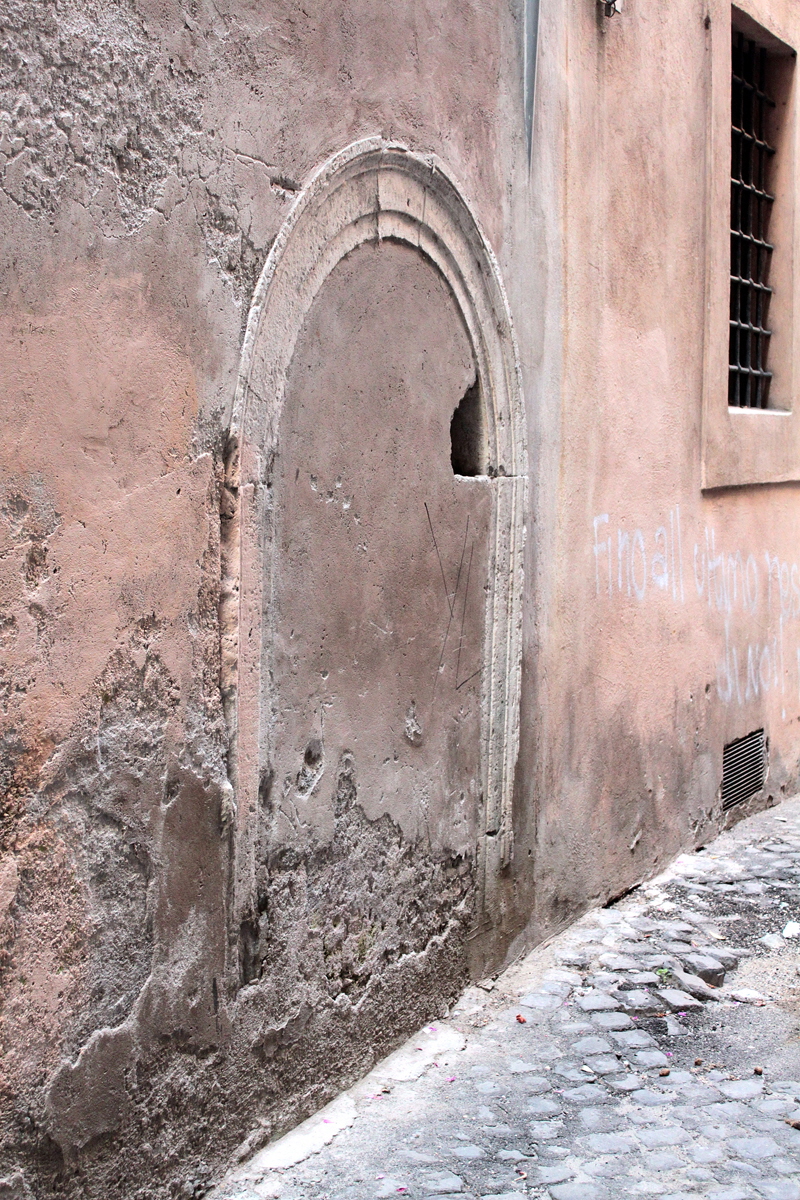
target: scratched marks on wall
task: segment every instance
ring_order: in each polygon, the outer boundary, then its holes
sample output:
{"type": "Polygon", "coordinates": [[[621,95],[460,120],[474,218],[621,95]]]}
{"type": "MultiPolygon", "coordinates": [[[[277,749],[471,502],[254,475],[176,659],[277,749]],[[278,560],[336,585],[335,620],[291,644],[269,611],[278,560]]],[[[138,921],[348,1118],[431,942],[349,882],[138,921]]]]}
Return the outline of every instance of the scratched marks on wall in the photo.
{"type": "Polygon", "coordinates": [[[596,514],[592,521],[592,565],[597,603],[663,604],[679,607],[701,604],[708,610],[719,637],[719,656],[715,669],[716,696],[725,704],[745,705],[771,693],[779,693],[784,704],[800,699],[800,564],[783,559],[764,545],[755,549],[725,543],[712,525],[705,524],[698,535],[686,532],[679,505],[673,506],[659,525],[646,528],[613,522],[608,513],[596,514]]]}
{"type": "Polygon", "coordinates": [[[470,671],[469,667],[475,654],[475,647],[465,643],[465,632],[470,586],[473,576],[472,572],[475,543],[470,537],[470,515],[467,514],[458,564],[454,571],[455,582],[451,592],[446,571],[428,504],[424,503],[433,546],[439,564],[447,613],[446,625],[433,683],[434,695],[439,678],[447,673],[445,660],[449,644],[455,652],[455,667],[447,686],[459,691],[480,675],[481,667],[470,671]],[[458,630],[457,639],[455,644],[456,629],[458,630]]]}

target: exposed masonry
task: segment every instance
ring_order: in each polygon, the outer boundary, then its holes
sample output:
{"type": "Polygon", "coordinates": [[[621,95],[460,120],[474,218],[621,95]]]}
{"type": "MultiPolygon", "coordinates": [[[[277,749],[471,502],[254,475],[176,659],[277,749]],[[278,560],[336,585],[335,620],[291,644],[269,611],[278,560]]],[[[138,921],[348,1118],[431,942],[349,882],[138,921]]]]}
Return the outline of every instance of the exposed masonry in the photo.
{"type": "MultiPolygon", "coordinates": [[[[331,842],[313,842],[305,849],[275,846],[270,835],[274,814],[271,781],[262,788],[262,815],[256,886],[256,912],[242,925],[240,955],[242,984],[264,976],[269,980],[269,993],[290,999],[299,985],[310,988],[316,1002],[326,996],[340,1003],[356,1003],[377,975],[409,953],[421,953],[433,938],[453,934],[463,940],[473,919],[474,864],[461,856],[435,855],[405,841],[400,829],[387,814],[370,822],[358,802],[355,760],[346,751],[339,762],[332,804],[336,824],[331,842]]],[[[301,769],[314,771],[314,746],[301,769]]]]}
{"type": "Polygon", "coordinates": [[[77,870],[84,883],[95,922],[86,947],[89,993],[66,1033],[65,1052],[74,1055],[97,1028],[117,1025],[128,1015],[149,973],[153,946],[151,915],[148,908],[148,886],[153,873],[153,837],[147,809],[154,803],[169,803],[169,777],[165,730],[179,703],[179,688],[159,657],[160,622],[154,618],[139,622],[129,635],[126,646],[114,652],[99,679],[94,705],[61,759],[53,764],[52,777],[37,802],[68,844],[80,848],[77,870]]]}

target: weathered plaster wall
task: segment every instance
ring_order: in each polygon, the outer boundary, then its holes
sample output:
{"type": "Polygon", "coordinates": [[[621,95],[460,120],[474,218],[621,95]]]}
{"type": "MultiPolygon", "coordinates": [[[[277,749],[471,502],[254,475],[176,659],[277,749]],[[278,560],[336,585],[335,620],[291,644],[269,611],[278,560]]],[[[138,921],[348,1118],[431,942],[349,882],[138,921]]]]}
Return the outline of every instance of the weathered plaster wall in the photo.
{"type": "MultiPolygon", "coordinates": [[[[770,774],[762,802],[796,790],[800,749],[798,484],[703,492],[701,435],[709,340],[723,338],[721,388],[726,388],[727,309],[720,325],[709,326],[710,271],[721,270],[726,294],[728,263],[712,239],[718,221],[726,247],[728,213],[714,202],[709,173],[721,170],[727,187],[730,7],[722,3],[626,4],[624,13],[607,20],[599,7],[576,0],[544,21],[539,140],[534,175],[561,205],[563,335],[558,415],[545,387],[535,393],[550,415],[534,410],[536,542],[530,579],[536,590],[537,661],[525,686],[517,845],[533,851],[534,920],[527,936],[538,937],[590,899],[601,902],[647,876],[682,845],[703,843],[721,820],[719,794],[724,744],[763,725],[770,739],[770,774]],[[553,161],[563,166],[562,180],[553,179],[553,161]]],[[[791,45],[800,44],[796,6],[778,1],[744,5],[791,45]]],[[[558,369],[548,357],[528,364],[545,380],[558,369]]]]}
{"type": "MultiPolygon", "coordinates": [[[[223,458],[243,334],[255,281],[295,194],[323,159],[359,137],[381,134],[438,154],[461,181],[495,245],[504,245],[510,176],[523,132],[502,114],[516,111],[517,10],[480,3],[336,4],[130,2],[119,4],[9,4],[0,20],[0,210],[3,312],[0,559],[3,740],[0,1174],[23,1194],[123,1197],[203,1193],[210,1173],[246,1137],[252,1146],[312,1110],[451,998],[467,978],[466,936],[475,902],[469,811],[457,821],[435,796],[429,821],[409,821],[399,795],[389,809],[362,785],[346,753],[336,754],[326,784],[338,799],[335,819],[300,853],[274,854],[268,872],[269,919],[243,931],[228,926],[235,797],[228,781],[229,736],[220,691],[220,522],[223,458]],[[316,896],[331,919],[319,960],[310,960],[301,935],[316,896]],[[280,977],[288,961],[312,980],[303,992],[280,977]],[[361,944],[377,923],[384,923],[378,946],[361,944]],[[331,1003],[349,988],[361,1007],[331,1003]]],[[[448,415],[475,373],[456,323],[434,389],[445,398],[435,431],[446,452],[448,415]]],[[[476,757],[467,737],[460,747],[442,735],[453,762],[476,757]]],[[[409,316],[397,340],[414,351],[415,323],[409,316]]],[[[469,610],[478,637],[483,613],[469,610]]]]}
{"type": "MultiPolygon", "coordinates": [[[[152,0],[50,6],[11,0],[0,22],[0,188],[3,435],[0,439],[1,979],[0,1170],[36,1196],[140,1197],[203,1194],[209,1176],[237,1146],[253,1147],[312,1110],[453,997],[470,970],[481,973],[588,905],[632,886],[680,847],[703,841],[720,819],[717,793],[724,742],[764,724],[771,740],[773,794],[795,785],[800,740],[798,505],[796,485],[703,494],[700,461],[707,277],[709,99],[712,40],[728,37],[729,12],[723,3],[627,4],[611,21],[589,0],[543,5],[533,155],[528,165],[522,107],[523,12],[521,3],[265,3],[152,0]],[[287,734],[278,776],[263,779],[252,909],[244,925],[232,920],[239,800],[230,784],[231,739],[220,687],[220,533],[235,504],[222,476],[242,339],[255,281],[294,198],[323,160],[359,138],[378,135],[439,156],[458,180],[498,257],[516,325],[527,407],[530,465],[522,694],[513,863],[491,884],[492,911],[480,913],[474,868],[478,823],[452,783],[474,777],[471,735],[413,745],[419,720],[388,657],[372,656],[393,706],[409,721],[407,797],[377,751],[354,753],[345,724],[390,749],[385,713],[348,690],[331,740],[304,728],[326,688],[278,656],[292,703],[279,713],[287,734]],[[275,789],[288,777],[317,797],[290,836],[275,837],[275,789]]],[[[447,414],[473,380],[469,347],[433,269],[395,246],[371,276],[353,258],[329,284],[337,303],[309,318],[292,378],[296,467],[319,433],[314,412],[355,382],[374,390],[386,373],[420,387],[420,346],[436,359],[428,419],[414,418],[422,450],[386,439],[393,465],[419,490],[420,464],[431,464],[445,526],[469,490],[476,526],[489,521],[478,480],[458,485],[446,474],[447,414]],[[325,377],[335,336],[358,340],[360,315],[335,290],[348,273],[351,289],[389,294],[374,363],[340,357],[342,371],[325,377]]],[[[323,556],[332,549],[349,565],[358,543],[312,519],[319,492],[294,499],[290,453],[274,511],[321,539],[314,593],[347,591],[323,556]]],[[[418,666],[430,657],[432,579],[380,536],[391,561],[364,574],[364,587],[412,588],[422,613],[418,666]]],[[[310,644],[319,634],[320,608],[301,608],[305,567],[288,530],[276,595],[281,640],[296,608],[310,644]]],[[[773,0],[784,36],[800,41],[793,5],[773,0]]],[[[364,482],[385,502],[393,490],[366,459],[364,482]]],[[[424,536],[419,503],[407,509],[414,545],[424,536]]],[[[475,722],[470,700],[446,719],[475,722]]],[[[369,436],[374,410],[347,437],[369,436]]],[[[467,617],[479,642],[480,613],[467,617]]]]}

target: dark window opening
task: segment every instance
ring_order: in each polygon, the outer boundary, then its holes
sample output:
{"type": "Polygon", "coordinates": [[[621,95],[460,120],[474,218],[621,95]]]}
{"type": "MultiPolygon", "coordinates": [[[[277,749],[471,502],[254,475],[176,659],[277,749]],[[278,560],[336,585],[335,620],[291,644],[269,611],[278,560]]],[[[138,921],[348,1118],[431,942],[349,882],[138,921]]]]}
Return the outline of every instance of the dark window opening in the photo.
{"type": "Polygon", "coordinates": [[[767,367],[772,333],[769,323],[769,309],[772,292],[769,280],[773,249],[768,236],[774,200],[770,187],[775,149],[771,143],[775,125],[772,57],[765,48],[739,31],[734,31],[732,50],[731,215],[729,406],[767,409],[772,373],[767,367]]]}
{"type": "Polygon", "coordinates": [[[457,475],[474,477],[485,473],[483,458],[483,424],[479,382],[477,379],[466,392],[452,416],[450,429],[451,437],[451,461],[453,472],[457,475]]]}
{"type": "Polygon", "coordinates": [[[765,735],[765,731],[762,727],[726,745],[723,752],[723,768],[721,794],[723,811],[745,802],[762,790],[766,782],[768,762],[768,740],[765,735]]]}

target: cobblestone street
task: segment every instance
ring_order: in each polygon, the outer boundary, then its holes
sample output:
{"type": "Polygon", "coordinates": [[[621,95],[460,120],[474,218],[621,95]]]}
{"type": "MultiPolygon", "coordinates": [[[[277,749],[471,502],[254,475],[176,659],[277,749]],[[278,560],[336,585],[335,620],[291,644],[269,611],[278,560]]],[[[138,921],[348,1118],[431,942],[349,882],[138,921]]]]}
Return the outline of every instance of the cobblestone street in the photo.
{"type": "Polygon", "coordinates": [[[800,800],[794,800],[742,823],[701,852],[682,856],[663,874],[608,908],[593,911],[498,978],[467,990],[446,1020],[429,1026],[358,1084],[298,1129],[254,1155],[213,1193],[215,1200],[376,1200],[388,1197],[514,1200],[535,1196],[563,1200],[656,1196],[669,1200],[800,1200],[800,800]]]}

